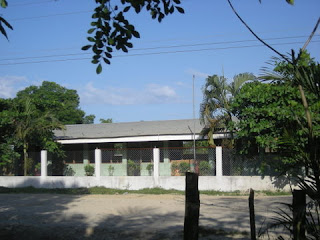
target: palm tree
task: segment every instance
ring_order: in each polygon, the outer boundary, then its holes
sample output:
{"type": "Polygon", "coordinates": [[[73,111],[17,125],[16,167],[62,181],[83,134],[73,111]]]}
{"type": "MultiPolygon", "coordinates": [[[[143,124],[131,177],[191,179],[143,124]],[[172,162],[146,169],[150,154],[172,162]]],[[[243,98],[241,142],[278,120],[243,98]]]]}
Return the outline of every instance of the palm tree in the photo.
{"type": "Polygon", "coordinates": [[[63,125],[48,112],[39,114],[36,109],[30,98],[26,98],[21,107],[18,111],[16,119],[14,119],[15,137],[19,144],[23,149],[24,171],[24,176],[26,176],[28,171],[28,163],[29,159],[28,156],[28,152],[29,146],[32,140],[36,138],[39,141],[43,143],[54,129],[62,129],[63,125]]]}
{"type": "Polygon", "coordinates": [[[213,135],[214,131],[218,128],[226,128],[231,121],[233,115],[230,106],[233,100],[236,96],[245,82],[257,79],[254,75],[250,73],[242,73],[234,76],[231,83],[227,84],[227,79],[223,76],[214,75],[207,78],[205,84],[203,88],[203,93],[204,97],[202,103],[200,107],[200,117],[201,121],[206,127],[201,134],[208,137],[208,141],[210,145],[214,145],[213,139],[213,135]]]}

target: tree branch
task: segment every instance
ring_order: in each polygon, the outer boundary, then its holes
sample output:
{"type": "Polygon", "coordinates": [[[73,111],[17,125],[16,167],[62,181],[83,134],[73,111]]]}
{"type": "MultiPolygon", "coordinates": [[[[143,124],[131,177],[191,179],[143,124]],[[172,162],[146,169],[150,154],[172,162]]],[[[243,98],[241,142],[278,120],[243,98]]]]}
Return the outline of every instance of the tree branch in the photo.
{"type": "Polygon", "coordinates": [[[312,39],[320,23],[320,17],[319,17],[317,22],[312,32],[304,45],[302,49],[302,51],[305,50],[308,45],[312,39]]]}
{"type": "Polygon", "coordinates": [[[284,55],[278,51],[268,44],[255,33],[246,23],[240,16],[235,9],[232,4],[230,0],[227,0],[231,8],[235,14],[238,18],[252,34],[263,44],[274,52],[282,58],[289,63],[291,63],[291,61],[284,55]]]}

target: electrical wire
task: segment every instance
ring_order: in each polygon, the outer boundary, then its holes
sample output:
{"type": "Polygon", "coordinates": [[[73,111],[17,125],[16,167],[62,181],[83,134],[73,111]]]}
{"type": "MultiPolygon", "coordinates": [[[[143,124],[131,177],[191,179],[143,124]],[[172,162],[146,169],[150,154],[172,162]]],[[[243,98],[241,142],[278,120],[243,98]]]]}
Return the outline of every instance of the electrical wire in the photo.
{"type": "Polygon", "coordinates": [[[10,7],[14,7],[25,6],[31,5],[40,4],[51,2],[56,2],[59,0],[46,0],[44,1],[29,2],[27,3],[20,3],[10,4],[10,7]]]}
{"type": "MultiPolygon", "coordinates": [[[[155,52],[147,53],[135,54],[119,55],[113,56],[113,58],[122,57],[146,56],[152,55],[171,54],[182,53],[195,52],[208,51],[219,50],[236,49],[247,48],[258,47],[262,47],[265,45],[260,44],[258,45],[237,46],[230,47],[216,48],[195,49],[189,50],[168,51],[164,52],[155,52]]],[[[64,59],[46,60],[27,62],[8,63],[4,63],[0,64],[0,66],[16,65],[33,64],[38,63],[59,62],[71,61],[88,60],[92,58],[72,58],[70,59],[64,59]]],[[[300,44],[305,42],[289,42],[287,43],[277,43],[272,45],[283,45],[300,44]]],[[[310,43],[315,43],[320,42],[320,40],[318,41],[313,41],[310,43]]]]}
{"type": "MultiPolygon", "coordinates": [[[[253,42],[257,42],[257,40],[253,39],[255,40],[241,40],[233,41],[213,42],[206,43],[188,44],[179,45],[165,46],[161,46],[149,48],[138,48],[136,49],[134,48],[129,51],[142,51],[160,49],[180,48],[185,47],[192,47],[209,45],[230,44],[236,43],[253,42]]],[[[0,59],[0,61],[8,61],[16,60],[35,59],[44,58],[61,57],[70,56],[87,55],[92,53],[71,53],[69,54],[64,54],[48,55],[40,56],[28,57],[10,58],[0,59]]],[[[303,38],[308,36],[289,36],[287,37],[283,37],[267,38],[264,40],[282,40],[286,39],[303,38]]],[[[320,36],[320,35],[314,35],[316,36],[320,36]]]]}
{"type": "Polygon", "coordinates": [[[92,13],[92,10],[88,11],[89,10],[85,11],[69,12],[64,13],[60,13],[49,15],[38,16],[32,17],[27,17],[11,19],[7,20],[10,22],[20,21],[27,20],[37,19],[53,17],[60,16],[74,15],[79,14],[88,13],[92,13]]]}

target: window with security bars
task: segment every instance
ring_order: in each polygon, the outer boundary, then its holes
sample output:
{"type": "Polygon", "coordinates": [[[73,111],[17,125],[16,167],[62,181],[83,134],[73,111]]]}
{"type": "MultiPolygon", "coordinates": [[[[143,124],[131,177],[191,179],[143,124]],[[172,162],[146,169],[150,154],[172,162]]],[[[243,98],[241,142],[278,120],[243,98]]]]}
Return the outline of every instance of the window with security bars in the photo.
{"type": "Polygon", "coordinates": [[[101,162],[104,163],[122,163],[123,155],[124,155],[123,151],[125,150],[121,149],[102,149],[101,152],[101,162]]]}
{"type": "Polygon", "coordinates": [[[73,164],[78,163],[83,163],[83,151],[81,150],[72,151],[68,150],[70,151],[65,151],[65,157],[64,159],[65,163],[73,164]]]}
{"type": "Polygon", "coordinates": [[[127,153],[128,159],[129,159],[136,162],[153,162],[153,149],[151,148],[143,148],[145,149],[138,148],[135,148],[131,149],[127,149],[127,153]]]}

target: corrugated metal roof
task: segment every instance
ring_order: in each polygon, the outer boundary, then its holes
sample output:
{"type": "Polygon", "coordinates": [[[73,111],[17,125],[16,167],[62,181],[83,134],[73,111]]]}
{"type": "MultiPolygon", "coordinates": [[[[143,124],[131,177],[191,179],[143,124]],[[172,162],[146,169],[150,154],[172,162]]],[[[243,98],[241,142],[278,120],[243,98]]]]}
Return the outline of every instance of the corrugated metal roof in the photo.
{"type": "Polygon", "coordinates": [[[194,120],[192,119],[187,119],[185,120],[176,120],[154,121],[127,122],[121,123],[86,124],[66,125],[66,130],[58,130],[54,131],[56,139],[60,140],[67,139],[85,139],[108,138],[125,137],[148,136],[178,135],[189,134],[193,134],[194,123],[195,121],[195,133],[198,134],[202,131],[203,127],[200,123],[199,119],[194,120]]]}

